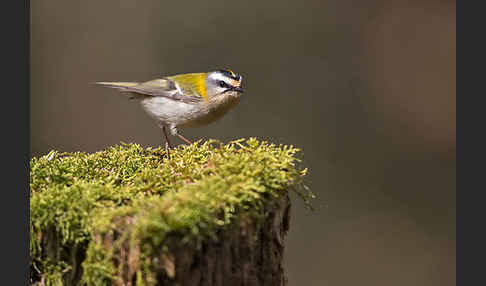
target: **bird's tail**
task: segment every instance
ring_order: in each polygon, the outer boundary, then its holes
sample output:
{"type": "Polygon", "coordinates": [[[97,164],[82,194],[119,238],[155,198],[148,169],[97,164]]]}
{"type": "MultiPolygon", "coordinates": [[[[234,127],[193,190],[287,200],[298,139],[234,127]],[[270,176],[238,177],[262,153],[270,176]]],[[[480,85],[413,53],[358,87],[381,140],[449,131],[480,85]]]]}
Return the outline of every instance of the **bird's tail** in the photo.
{"type": "Polygon", "coordinates": [[[125,90],[130,87],[136,86],[139,83],[137,82],[95,82],[92,84],[104,86],[106,87],[118,89],[122,91],[125,90]]]}

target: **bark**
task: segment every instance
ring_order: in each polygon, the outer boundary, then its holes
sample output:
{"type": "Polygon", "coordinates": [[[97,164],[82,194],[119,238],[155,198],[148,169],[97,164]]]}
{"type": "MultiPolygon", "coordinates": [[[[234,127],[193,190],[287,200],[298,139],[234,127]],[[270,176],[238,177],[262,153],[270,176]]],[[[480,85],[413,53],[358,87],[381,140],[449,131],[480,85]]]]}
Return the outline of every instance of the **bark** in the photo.
{"type": "MultiPolygon", "coordinates": [[[[266,210],[267,214],[263,222],[250,218],[250,214],[240,214],[236,220],[227,228],[219,232],[215,241],[211,240],[202,243],[201,247],[177,247],[177,238],[173,238],[173,243],[168,242],[169,250],[159,254],[157,258],[152,259],[151,270],[155,275],[156,285],[185,286],[254,286],[258,285],[279,286],[287,285],[287,280],[283,269],[284,239],[289,228],[290,212],[290,200],[286,193],[266,210]]],[[[63,285],[79,285],[82,273],[82,262],[85,258],[86,245],[77,248],[62,246],[52,226],[43,236],[43,256],[54,261],[63,260],[72,262],[70,269],[63,274],[63,285]]],[[[119,249],[121,253],[114,262],[118,270],[116,275],[119,279],[112,281],[111,285],[136,285],[136,275],[130,265],[138,265],[140,250],[131,248],[127,243],[119,249]]],[[[35,271],[31,271],[31,285],[44,285],[45,277],[36,275],[35,271]]],[[[115,237],[108,235],[102,238],[111,245],[115,237]]]]}
{"type": "Polygon", "coordinates": [[[277,207],[271,209],[262,226],[258,226],[250,220],[243,218],[230,228],[220,233],[218,241],[204,244],[201,250],[187,249],[171,249],[172,255],[164,256],[161,264],[165,271],[159,271],[160,275],[157,276],[158,285],[197,286],[221,286],[225,285],[244,286],[264,285],[275,286],[287,285],[287,280],[283,269],[284,239],[289,227],[290,213],[290,201],[287,195],[278,200],[277,207]]]}

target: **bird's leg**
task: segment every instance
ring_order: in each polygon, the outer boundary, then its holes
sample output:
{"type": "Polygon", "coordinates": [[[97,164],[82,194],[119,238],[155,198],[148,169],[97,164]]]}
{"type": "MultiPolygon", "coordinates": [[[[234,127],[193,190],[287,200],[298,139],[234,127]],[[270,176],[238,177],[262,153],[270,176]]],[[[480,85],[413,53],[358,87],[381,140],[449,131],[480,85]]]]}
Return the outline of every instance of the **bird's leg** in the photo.
{"type": "Polygon", "coordinates": [[[167,134],[166,127],[164,126],[162,126],[162,129],[165,137],[166,143],[167,146],[168,144],[169,148],[172,148],[172,146],[169,139],[167,134]]]}
{"type": "Polygon", "coordinates": [[[181,134],[177,133],[177,136],[187,143],[187,144],[191,145],[192,143],[192,142],[183,136],[181,134]]]}
{"type": "Polygon", "coordinates": [[[166,142],[165,147],[167,156],[170,158],[169,148],[173,148],[172,147],[169,140],[167,133],[166,128],[165,126],[162,126],[162,128],[165,138],[166,142]]]}
{"type": "Polygon", "coordinates": [[[181,139],[186,143],[190,145],[192,144],[192,142],[180,134],[176,126],[170,126],[170,130],[171,134],[177,136],[181,139]]]}

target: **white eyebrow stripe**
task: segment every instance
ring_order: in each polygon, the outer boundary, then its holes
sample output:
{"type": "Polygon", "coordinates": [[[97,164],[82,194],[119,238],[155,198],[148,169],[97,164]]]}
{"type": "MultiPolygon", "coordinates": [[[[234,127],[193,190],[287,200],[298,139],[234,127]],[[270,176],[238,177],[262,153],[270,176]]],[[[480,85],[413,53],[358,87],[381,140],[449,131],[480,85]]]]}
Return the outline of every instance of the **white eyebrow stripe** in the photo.
{"type": "Polygon", "coordinates": [[[229,78],[221,74],[217,73],[214,73],[210,75],[210,78],[216,80],[223,81],[231,85],[231,82],[229,78]]]}

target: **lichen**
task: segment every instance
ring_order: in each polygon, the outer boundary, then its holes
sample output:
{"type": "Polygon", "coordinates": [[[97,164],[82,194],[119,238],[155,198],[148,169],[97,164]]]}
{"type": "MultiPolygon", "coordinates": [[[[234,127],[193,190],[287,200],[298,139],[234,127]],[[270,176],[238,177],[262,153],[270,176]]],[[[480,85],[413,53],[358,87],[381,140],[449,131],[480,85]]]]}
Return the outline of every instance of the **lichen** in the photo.
{"type": "MultiPolygon", "coordinates": [[[[172,247],[185,245],[198,248],[204,241],[216,238],[217,232],[228,226],[243,214],[253,217],[257,221],[265,218],[263,209],[289,190],[295,190],[306,202],[314,195],[301,182],[307,170],[300,167],[297,155],[300,150],[292,146],[271,144],[251,138],[233,141],[226,144],[213,140],[180,146],[170,150],[170,157],[166,154],[164,148],[143,148],[136,144],[121,144],[96,153],[64,153],[53,151],[44,156],[30,159],[30,174],[31,280],[42,280],[45,285],[58,285],[73,268],[77,267],[72,249],[78,249],[83,259],[81,281],[89,285],[109,285],[118,280],[123,273],[135,276],[138,285],[150,285],[155,283],[153,260],[162,257],[161,265],[170,265],[170,259],[163,255],[172,247]]],[[[169,276],[171,267],[165,268],[169,276]]]]}

